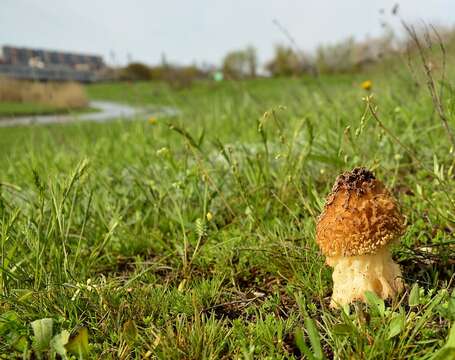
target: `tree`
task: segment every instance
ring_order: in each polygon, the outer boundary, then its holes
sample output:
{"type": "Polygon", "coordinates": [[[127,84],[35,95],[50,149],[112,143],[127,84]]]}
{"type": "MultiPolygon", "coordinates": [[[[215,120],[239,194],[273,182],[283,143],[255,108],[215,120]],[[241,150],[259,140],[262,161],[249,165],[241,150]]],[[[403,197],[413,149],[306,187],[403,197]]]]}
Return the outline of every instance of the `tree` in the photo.
{"type": "Polygon", "coordinates": [[[121,70],[120,77],[121,79],[134,81],[145,80],[150,80],[151,78],[151,73],[150,69],[147,65],[140,63],[135,62],[137,63],[131,63],[121,70]]]}
{"type": "Polygon", "coordinates": [[[266,65],[266,69],[270,72],[272,76],[296,76],[300,75],[309,69],[310,66],[309,61],[306,61],[303,56],[295,52],[292,48],[281,45],[277,45],[275,48],[274,58],[266,65]]]}
{"type": "Polygon", "coordinates": [[[256,77],[257,67],[257,57],[255,48],[250,46],[245,49],[229,52],[225,57],[223,61],[223,67],[222,65],[223,72],[226,78],[236,79],[247,78],[252,78],[256,77]]]}

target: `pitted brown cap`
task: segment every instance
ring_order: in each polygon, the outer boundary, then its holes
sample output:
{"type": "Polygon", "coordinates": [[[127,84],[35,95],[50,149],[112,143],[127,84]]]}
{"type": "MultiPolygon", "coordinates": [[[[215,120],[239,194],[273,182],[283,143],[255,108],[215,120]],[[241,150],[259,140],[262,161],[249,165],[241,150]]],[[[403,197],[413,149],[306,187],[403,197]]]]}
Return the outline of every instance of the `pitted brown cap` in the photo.
{"type": "Polygon", "coordinates": [[[355,256],[374,253],[380,248],[397,239],[403,234],[405,228],[404,219],[400,212],[396,201],[385,187],[382,182],[376,179],[372,172],[364,168],[356,168],[337,177],[331,192],[328,196],[323,211],[319,217],[316,229],[316,241],[325,256],[355,256]]]}

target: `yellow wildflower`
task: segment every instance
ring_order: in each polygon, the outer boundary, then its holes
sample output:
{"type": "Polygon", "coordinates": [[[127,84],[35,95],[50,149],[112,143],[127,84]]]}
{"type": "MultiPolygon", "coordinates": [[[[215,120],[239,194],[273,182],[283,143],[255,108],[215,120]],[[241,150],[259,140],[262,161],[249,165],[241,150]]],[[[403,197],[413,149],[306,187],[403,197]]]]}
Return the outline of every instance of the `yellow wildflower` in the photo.
{"type": "Polygon", "coordinates": [[[152,116],[148,118],[148,123],[153,125],[157,123],[157,118],[153,116],[152,116]]]}
{"type": "Polygon", "coordinates": [[[364,90],[369,91],[372,89],[372,85],[373,85],[371,80],[366,80],[361,83],[361,86],[364,90]]]}
{"type": "Polygon", "coordinates": [[[206,217],[209,222],[213,219],[213,214],[211,212],[207,212],[206,217]]]}

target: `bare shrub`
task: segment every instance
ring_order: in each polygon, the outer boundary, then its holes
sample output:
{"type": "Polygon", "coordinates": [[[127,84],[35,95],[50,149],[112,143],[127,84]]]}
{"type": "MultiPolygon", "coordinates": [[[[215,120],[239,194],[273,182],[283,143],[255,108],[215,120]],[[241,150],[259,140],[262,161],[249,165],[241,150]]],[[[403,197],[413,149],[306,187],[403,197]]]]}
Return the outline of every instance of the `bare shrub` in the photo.
{"type": "Polygon", "coordinates": [[[26,81],[22,81],[4,78],[0,78],[0,102],[37,103],[63,109],[76,108],[82,108],[88,106],[88,100],[85,92],[82,86],[76,83],[42,83],[26,81]]]}

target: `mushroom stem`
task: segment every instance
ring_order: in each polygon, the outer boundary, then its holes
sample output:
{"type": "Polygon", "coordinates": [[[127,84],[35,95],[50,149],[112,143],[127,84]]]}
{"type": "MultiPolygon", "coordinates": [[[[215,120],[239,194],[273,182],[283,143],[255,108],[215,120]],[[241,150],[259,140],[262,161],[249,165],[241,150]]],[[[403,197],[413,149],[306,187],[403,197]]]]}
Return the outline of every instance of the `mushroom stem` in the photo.
{"type": "Polygon", "coordinates": [[[327,257],[327,265],[334,267],[333,276],[333,292],[331,306],[334,307],[350,303],[356,300],[366,301],[364,294],[367,290],[373,292],[383,299],[392,298],[403,290],[403,284],[401,271],[399,265],[394,262],[392,258],[388,247],[386,245],[376,253],[356,256],[345,257],[341,256],[327,257]]]}

